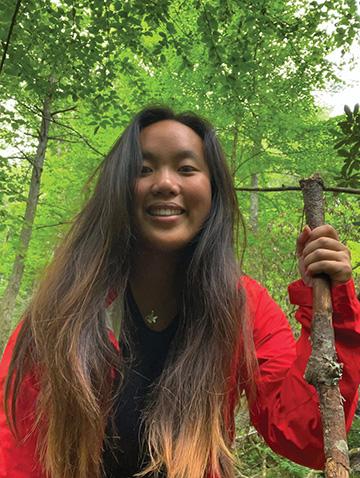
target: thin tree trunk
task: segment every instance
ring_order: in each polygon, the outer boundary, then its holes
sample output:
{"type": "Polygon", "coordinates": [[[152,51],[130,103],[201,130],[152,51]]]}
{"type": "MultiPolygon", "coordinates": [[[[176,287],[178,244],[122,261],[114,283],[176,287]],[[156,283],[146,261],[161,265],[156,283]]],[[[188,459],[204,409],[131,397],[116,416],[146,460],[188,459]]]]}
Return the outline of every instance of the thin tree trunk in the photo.
{"type": "Polygon", "coordinates": [[[232,177],[235,179],[235,177],[237,169],[237,149],[238,143],[239,127],[238,122],[236,122],[234,128],[234,132],[232,145],[232,149],[230,163],[230,169],[232,177]]]}
{"type": "MultiPolygon", "coordinates": [[[[257,191],[252,191],[250,195],[250,228],[253,233],[257,233],[258,229],[259,205],[259,196],[257,191]]],[[[262,149],[262,132],[256,132],[253,140],[252,157],[258,159],[259,159],[262,149]]],[[[258,188],[258,173],[252,173],[251,176],[251,188],[258,188]]]]}
{"type": "MultiPolygon", "coordinates": [[[[251,192],[250,197],[250,228],[255,234],[258,230],[258,224],[259,206],[259,202],[258,193],[256,192],[251,192]]],[[[252,174],[251,177],[251,187],[253,188],[257,188],[258,186],[258,174],[252,174]]]]}
{"type": "Polygon", "coordinates": [[[24,270],[25,261],[32,233],[32,230],[37,208],[39,196],[42,172],[48,140],[48,135],[51,117],[50,116],[51,94],[48,94],[43,103],[42,118],[37,149],[33,162],[32,176],[26,206],[25,214],[20,236],[19,243],[11,274],[0,305],[0,354],[3,349],[3,347],[11,329],[11,320],[17,297],[19,291],[24,270]]]}
{"type": "Polygon", "coordinates": [[[4,65],[7,54],[9,47],[12,34],[16,21],[16,18],[18,14],[20,8],[21,2],[21,0],[17,0],[12,18],[7,37],[5,44],[3,46],[3,53],[0,64],[0,75],[1,75],[4,65]]]}
{"type": "MultiPolygon", "coordinates": [[[[334,331],[332,325],[332,308],[329,278],[324,273],[313,278],[313,317],[311,331],[312,352],[305,373],[306,380],[316,388],[319,396],[320,406],[323,428],[325,462],[325,477],[330,478],[349,478],[349,459],[342,399],[338,383],[342,373],[342,367],[337,361],[334,336],[334,331]]],[[[323,183],[320,176],[316,175],[311,178],[300,181],[304,197],[306,220],[311,229],[324,224],[323,183]]]]}

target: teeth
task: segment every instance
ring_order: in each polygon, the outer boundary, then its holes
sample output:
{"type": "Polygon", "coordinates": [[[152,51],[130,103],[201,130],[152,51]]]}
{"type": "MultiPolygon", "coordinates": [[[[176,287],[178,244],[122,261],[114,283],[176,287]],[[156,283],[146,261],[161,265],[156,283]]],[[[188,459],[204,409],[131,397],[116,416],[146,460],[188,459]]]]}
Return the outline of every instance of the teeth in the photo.
{"type": "Polygon", "coordinates": [[[167,209],[163,208],[165,209],[154,209],[149,211],[149,214],[153,216],[165,216],[180,215],[182,214],[182,210],[176,209],[167,209]]]}

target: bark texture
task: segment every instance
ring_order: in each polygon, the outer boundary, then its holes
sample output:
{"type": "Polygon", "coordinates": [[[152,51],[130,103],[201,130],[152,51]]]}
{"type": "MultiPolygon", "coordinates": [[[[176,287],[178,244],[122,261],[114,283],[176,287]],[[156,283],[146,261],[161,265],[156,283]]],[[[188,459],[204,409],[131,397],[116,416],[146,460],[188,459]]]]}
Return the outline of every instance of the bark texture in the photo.
{"type": "MultiPolygon", "coordinates": [[[[342,373],[342,365],[338,363],[335,348],[334,331],[332,325],[332,309],[330,289],[330,281],[326,275],[319,275],[313,279],[313,315],[311,335],[312,351],[305,374],[306,380],[315,387],[318,393],[323,426],[324,450],[326,459],[325,474],[327,478],[349,478],[349,459],[343,407],[338,383],[342,373]]],[[[311,229],[324,224],[323,182],[318,174],[300,182],[304,198],[306,221],[311,229]]]]}
{"type": "MultiPolygon", "coordinates": [[[[258,231],[258,227],[259,205],[259,200],[258,193],[256,192],[251,192],[250,197],[250,226],[251,230],[255,233],[258,231]]],[[[258,174],[252,174],[251,177],[251,187],[253,188],[257,188],[258,186],[258,174]]]]}
{"type": "Polygon", "coordinates": [[[19,244],[10,277],[8,283],[1,301],[0,310],[0,341],[0,354],[1,354],[11,329],[11,319],[20,287],[23,275],[26,257],[31,238],[33,226],[37,208],[40,190],[41,178],[48,140],[48,135],[51,118],[50,113],[51,95],[48,95],[44,101],[42,111],[42,119],[36,153],[33,161],[32,176],[26,206],[24,218],[20,234],[19,244]]]}
{"type": "Polygon", "coordinates": [[[230,164],[230,169],[232,177],[235,178],[237,170],[237,151],[238,145],[239,127],[237,121],[234,127],[234,129],[231,157],[230,164]]]}
{"type": "MultiPolygon", "coordinates": [[[[258,187],[259,173],[251,173],[251,189],[253,189],[250,195],[250,228],[252,232],[256,234],[258,230],[259,224],[259,196],[256,190],[258,187]]],[[[252,161],[260,161],[262,150],[262,131],[257,131],[254,135],[253,140],[252,155],[252,161]]]]}

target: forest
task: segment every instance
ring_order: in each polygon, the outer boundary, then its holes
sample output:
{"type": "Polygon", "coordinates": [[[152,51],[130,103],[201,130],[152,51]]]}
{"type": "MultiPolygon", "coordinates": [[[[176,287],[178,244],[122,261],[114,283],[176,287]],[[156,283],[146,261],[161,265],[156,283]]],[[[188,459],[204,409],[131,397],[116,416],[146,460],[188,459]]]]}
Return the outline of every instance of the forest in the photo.
{"type": "MultiPolygon", "coordinates": [[[[178,111],[193,111],[212,121],[222,142],[237,191],[244,226],[240,234],[238,253],[244,271],[265,285],[287,314],[296,336],[299,329],[294,318],[294,308],[287,299],[287,285],[298,278],[295,242],[304,224],[303,201],[298,181],[319,171],[329,191],[325,192],[326,221],[336,228],[341,239],[351,251],[353,274],[358,294],[360,289],[360,131],[359,94],[340,117],[331,117],[315,103],[313,91],[325,89],[342,89],[335,65],[329,59],[330,53],[339,52],[343,58],[354,43],[360,40],[360,19],[355,0],[104,0],[2,0],[0,10],[1,65],[0,70],[0,344],[1,351],[11,330],[17,322],[54,250],[92,189],[98,166],[132,116],[146,105],[166,104],[178,111]]],[[[242,416],[238,416],[237,446],[237,474],[238,478],[315,477],[323,474],[297,465],[274,454],[242,416]]],[[[354,456],[360,452],[360,418],[355,418],[348,442],[354,456]]],[[[355,458],[352,476],[357,476],[355,458]]]]}

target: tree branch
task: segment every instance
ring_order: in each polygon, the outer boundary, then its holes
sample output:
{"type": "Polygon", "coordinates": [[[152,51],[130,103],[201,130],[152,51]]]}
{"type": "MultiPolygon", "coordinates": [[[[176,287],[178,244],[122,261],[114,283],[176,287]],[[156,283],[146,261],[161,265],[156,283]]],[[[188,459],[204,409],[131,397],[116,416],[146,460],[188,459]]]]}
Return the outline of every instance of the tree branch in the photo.
{"type": "Polygon", "coordinates": [[[246,434],[237,436],[236,437],[235,439],[236,443],[239,443],[245,440],[251,436],[253,435],[257,435],[258,433],[256,429],[250,428],[246,434]]]}
{"type": "Polygon", "coordinates": [[[89,140],[71,126],[65,124],[58,121],[53,118],[52,117],[51,121],[59,126],[69,130],[82,140],[89,148],[99,155],[99,156],[104,157],[104,153],[101,152],[94,147],[89,141],[89,140]]]}
{"type": "Polygon", "coordinates": [[[73,111],[77,109],[77,106],[75,105],[73,106],[68,108],[62,109],[57,110],[51,113],[51,116],[58,115],[56,114],[64,113],[69,111],[73,111]]]}
{"type": "MultiPolygon", "coordinates": [[[[294,191],[301,191],[301,187],[291,186],[283,186],[279,187],[261,188],[241,187],[237,187],[234,189],[238,191],[259,192],[271,192],[294,191]]],[[[324,191],[329,192],[344,193],[351,194],[360,195],[360,189],[340,187],[324,187],[324,191]]]]}
{"type": "Polygon", "coordinates": [[[235,171],[237,173],[239,169],[249,161],[253,159],[254,157],[258,156],[264,152],[263,148],[262,150],[250,155],[250,156],[245,159],[244,161],[240,162],[235,171]]]}
{"type": "Polygon", "coordinates": [[[74,144],[79,144],[80,141],[75,139],[73,140],[65,138],[58,136],[48,136],[48,139],[53,141],[64,142],[74,144]]]}
{"type": "Polygon", "coordinates": [[[17,15],[20,7],[21,1],[22,0],[17,0],[17,1],[14,12],[12,18],[9,30],[4,49],[0,65],[0,75],[1,75],[6,57],[9,46],[12,33],[16,20],[17,15]]]}
{"type": "MultiPolygon", "coordinates": [[[[336,354],[334,332],[332,320],[331,281],[328,275],[322,273],[314,276],[312,280],[312,297],[313,305],[311,331],[310,339],[312,351],[306,367],[304,378],[309,384],[313,385],[318,393],[323,431],[325,462],[325,477],[348,478],[350,465],[346,437],[345,420],[343,406],[343,400],[340,393],[339,382],[342,375],[342,364],[338,363],[336,354]]],[[[301,179],[300,183],[303,193],[306,221],[309,227],[313,229],[324,224],[325,210],[323,192],[324,183],[318,173],[306,179],[301,179]]]]}
{"type": "Polygon", "coordinates": [[[71,224],[71,221],[63,221],[65,222],[54,223],[56,224],[41,225],[34,227],[35,230],[42,229],[42,228],[55,227],[68,224],[71,224]]]}
{"type": "Polygon", "coordinates": [[[24,159],[30,163],[33,168],[34,166],[34,162],[32,158],[27,154],[17,145],[15,145],[15,147],[20,153],[24,159]]]}
{"type": "MultiPolygon", "coordinates": [[[[35,105],[28,105],[25,103],[17,99],[16,100],[16,104],[19,105],[24,108],[31,112],[33,114],[39,116],[41,116],[42,110],[41,112],[41,108],[40,108],[35,105]]],[[[19,113],[19,108],[16,107],[16,109],[19,113]]],[[[21,115],[21,110],[20,113],[21,115]]]]}

